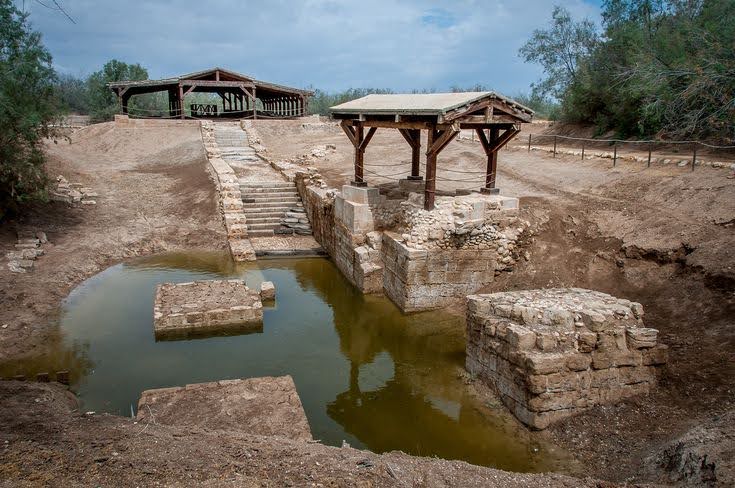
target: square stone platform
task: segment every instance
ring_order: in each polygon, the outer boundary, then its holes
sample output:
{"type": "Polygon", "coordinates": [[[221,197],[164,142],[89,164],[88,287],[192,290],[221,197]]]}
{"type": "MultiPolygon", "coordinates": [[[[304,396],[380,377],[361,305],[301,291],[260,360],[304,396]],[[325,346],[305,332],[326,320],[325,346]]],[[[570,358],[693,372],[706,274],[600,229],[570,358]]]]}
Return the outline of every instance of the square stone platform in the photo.
{"type": "Polygon", "coordinates": [[[154,305],[154,331],[157,339],[171,339],[202,335],[215,335],[219,333],[262,331],[263,314],[261,297],[258,291],[249,289],[242,280],[212,280],[181,283],[163,283],[157,287],[154,305]]]}
{"type": "Polygon", "coordinates": [[[138,403],[137,421],[142,422],[155,422],[160,424],[204,428],[210,430],[227,430],[267,436],[278,436],[300,440],[312,440],[308,422],[293,380],[290,376],[226,380],[206,383],[191,384],[181,387],[166,388],[147,390],[142,393],[138,403]]]}
{"type": "Polygon", "coordinates": [[[658,330],[643,327],[643,308],[641,304],[591,290],[559,288],[498,293],[468,296],[466,366],[468,371],[488,384],[519,420],[534,429],[544,429],[554,422],[594,405],[614,403],[628,397],[649,392],[655,384],[659,368],[667,362],[667,346],[657,343],[658,330]]]}

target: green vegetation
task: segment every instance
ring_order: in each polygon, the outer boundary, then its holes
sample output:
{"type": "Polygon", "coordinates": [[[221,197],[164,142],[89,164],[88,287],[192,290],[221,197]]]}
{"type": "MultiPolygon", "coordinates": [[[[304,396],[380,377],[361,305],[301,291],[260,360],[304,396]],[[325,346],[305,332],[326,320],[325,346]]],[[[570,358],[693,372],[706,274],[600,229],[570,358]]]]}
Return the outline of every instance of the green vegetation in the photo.
{"type": "Polygon", "coordinates": [[[394,92],[388,89],[376,89],[372,88],[364,89],[349,89],[343,92],[333,93],[328,93],[319,89],[310,88],[314,91],[314,96],[309,101],[308,110],[310,114],[328,115],[328,111],[329,107],[343,103],[372,94],[389,94],[394,92]]]}
{"type": "Polygon", "coordinates": [[[127,81],[148,80],[148,75],[147,70],[138,64],[129,64],[113,59],[104,65],[102,69],[90,75],[86,82],[87,86],[89,107],[89,112],[92,120],[96,122],[110,120],[120,109],[118,100],[116,95],[107,87],[107,83],[119,81],[127,81]]]}
{"type": "Polygon", "coordinates": [[[11,0],[0,0],[0,220],[9,212],[17,210],[18,206],[29,201],[45,198],[46,176],[43,169],[44,157],[40,144],[43,138],[53,135],[52,123],[60,111],[54,95],[55,74],[51,64],[51,56],[41,42],[40,34],[31,30],[27,21],[27,16],[19,11],[11,0]]]}
{"type": "Polygon", "coordinates": [[[606,0],[603,5],[602,33],[589,21],[574,22],[564,8],[555,8],[549,29],[536,31],[519,52],[526,61],[541,64],[547,77],[534,86],[534,95],[542,98],[550,96],[560,101],[560,118],[565,121],[595,125],[600,133],[611,130],[623,137],[661,136],[679,139],[705,139],[727,142],[735,138],[735,2],[729,0],[606,0]]]}

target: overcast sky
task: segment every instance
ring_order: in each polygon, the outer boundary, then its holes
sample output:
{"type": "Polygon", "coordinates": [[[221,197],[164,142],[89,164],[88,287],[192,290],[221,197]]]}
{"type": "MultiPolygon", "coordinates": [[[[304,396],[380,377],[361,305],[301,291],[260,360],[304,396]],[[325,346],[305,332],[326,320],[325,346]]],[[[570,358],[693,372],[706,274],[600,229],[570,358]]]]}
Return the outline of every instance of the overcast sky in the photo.
{"type": "Polygon", "coordinates": [[[88,75],[113,58],[143,65],[151,78],[161,78],[218,66],[247,74],[259,79],[299,87],[313,87],[333,91],[354,87],[378,87],[404,91],[416,88],[445,90],[454,85],[469,86],[479,83],[510,95],[528,91],[529,85],[541,75],[539,67],[525,64],[516,53],[534,29],[544,27],[549,21],[554,4],[562,4],[577,18],[587,17],[598,22],[600,0],[457,0],[444,2],[415,0],[396,1],[382,0],[160,0],[56,0],[77,23],[72,23],[60,12],[44,6],[53,6],[53,0],[16,0],[19,7],[25,5],[34,28],[41,32],[58,70],[76,75],[88,75]]]}

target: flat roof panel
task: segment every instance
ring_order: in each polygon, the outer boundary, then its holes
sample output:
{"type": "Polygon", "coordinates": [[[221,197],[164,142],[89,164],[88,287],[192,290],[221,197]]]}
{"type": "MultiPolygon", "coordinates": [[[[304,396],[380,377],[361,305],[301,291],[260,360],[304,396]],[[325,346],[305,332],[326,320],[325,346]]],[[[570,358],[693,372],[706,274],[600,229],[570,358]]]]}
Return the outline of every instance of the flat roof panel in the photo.
{"type": "Polygon", "coordinates": [[[402,94],[373,94],[329,108],[332,112],[345,113],[390,113],[413,114],[441,114],[483,98],[496,96],[495,92],[463,92],[459,93],[402,94]]]}

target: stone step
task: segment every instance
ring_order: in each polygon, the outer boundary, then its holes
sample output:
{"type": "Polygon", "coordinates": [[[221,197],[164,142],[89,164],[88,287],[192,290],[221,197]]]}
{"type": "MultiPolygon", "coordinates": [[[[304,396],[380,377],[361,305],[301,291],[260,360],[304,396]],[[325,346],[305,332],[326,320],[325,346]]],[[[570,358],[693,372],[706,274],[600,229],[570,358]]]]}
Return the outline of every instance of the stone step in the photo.
{"type": "Polygon", "coordinates": [[[298,194],[298,193],[295,187],[291,187],[287,188],[285,187],[281,188],[277,187],[271,188],[259,188],[251,187],[240,185],[240,189],[242,193],[263,194],[276,194],[283,193],[294,194],[298,194]]]}
{"type": "Polygon", "coordinates": [[[294,192],[259,192],[257,193],[253,192],[249,192],[241,190],[241,194],[243,199],[247,198],[254,199],[258,202],[264,198],[278,198],[291,199],[295,198],[298,199],[299,197],[298,193],[294,192]]]}
{"type": "Polygon", "coordinates": [[[297,196],[288,197],[282,196],[263,196],[262,194],[258,195],[252,194],[254,195],[244,196],[242,197],[244,203],[280,203],[285,205],[298,203],[299,200],[297,196]]]}
{"type": "Polygon", "coordinates": [[[291,182],[284,181],[266,182],[252,182],[244,179],[240,179],[239,183],[241,187],[254,188],[295,188],[295,183],[291,182]]]}
{"type": "Polygon", "coordinates": [[[277,228],[281,226],[280,222],[272,223],[253,223],[247,222],[248,232],[252,230],[268,230],[268,229],[272,230],[277,228]]]}
{"type": "Polygon", "coordinates": [[[283,218],[282,216],[277,216],[257,217],[247,216],[247,225],[248,227],[253,224],[270,224],[272,223],[276,224],[280,224],[283,218]]]}
{"type": "Polygon", "coordinates": [[[274,232],[273,229],[260,229],[256,230],[249,230],[248,233],[248,237],[270,237],[274,236],[274,232]]]}
{"type": "Polygon", "coordinates": [[[290,207],[278,207],[264,208],[257,207],[253,208],[244,208],[243,211],[249,219],[251,216],[256,217],[280,216],[284,216],[287,211],[289,211],[290,207]]]}
{"type": "Polygon", "coordinates": [[[284,212],[293,206],[292,204],[281,202],[258,202],[254,203],[243,203],[243,209],[253,209],[263,211],[267,209],[269,211],[283,210],[284,212]]]}

